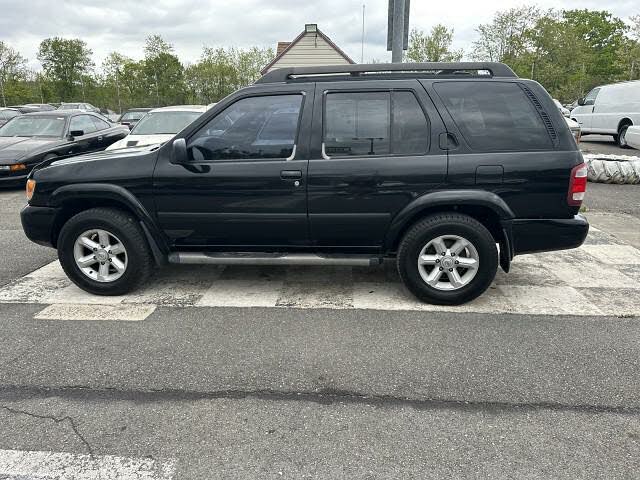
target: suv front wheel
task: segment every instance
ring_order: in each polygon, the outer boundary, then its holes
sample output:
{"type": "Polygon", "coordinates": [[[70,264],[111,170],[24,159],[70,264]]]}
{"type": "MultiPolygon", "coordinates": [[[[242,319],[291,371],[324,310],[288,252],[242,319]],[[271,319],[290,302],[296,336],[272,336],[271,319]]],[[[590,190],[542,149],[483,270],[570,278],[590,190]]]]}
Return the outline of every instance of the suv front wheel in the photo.
{"type": "Polygon", "coordinates": [[[428,303],[447,305],[458,305],[474,299],[484,292],[491,284],[496,274],[498,263],[498,254],[494,238],[484,225],[469,216],[453,213],[444,213],[427,217],[411,227],[402,240],[398,250],[397,263],[400,276],[407,287],[417,298],[428,303]]]}
{"type": "Polygon", "coordinates": [[[58,256],[64,271],[73,282],[85,291],[99,295],[123,295],[143,285],[152,273],[153,267],[153,259],[144,234],[136,219],[126,212],[110,208],[93,208],[77,214],[65,223],[58,238],[58,256]]]}

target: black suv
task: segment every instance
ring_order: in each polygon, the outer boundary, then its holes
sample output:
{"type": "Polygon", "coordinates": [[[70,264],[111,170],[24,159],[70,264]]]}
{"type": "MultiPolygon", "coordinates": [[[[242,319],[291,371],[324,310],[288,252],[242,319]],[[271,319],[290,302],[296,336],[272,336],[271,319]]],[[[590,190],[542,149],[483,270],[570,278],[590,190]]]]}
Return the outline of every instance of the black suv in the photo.
{"type": "Polygon", "coordinates": [[[578,247],[588,234],[588,223],[578,213],[586,186],[586,167],[568,126],[546,91],[534,81],[520,79],[506,65],[497,63],[429,63],[356,65],[278,69],[267,74],[255,84],[230,95],[164,145],[94,154],[44,162],[31,173],[27,187],[29,204],[21,213],[26,236],[39,244],[56,247],[65,272],[78,286],[94,294],[119,295],[143,285],[158,264],[377,265],[389,257],[396,260],[402,280],[417,297],[431,303],[458,304],[474,299],[490,286],[499,264],[506,272],[516,254],[578,247]]]}

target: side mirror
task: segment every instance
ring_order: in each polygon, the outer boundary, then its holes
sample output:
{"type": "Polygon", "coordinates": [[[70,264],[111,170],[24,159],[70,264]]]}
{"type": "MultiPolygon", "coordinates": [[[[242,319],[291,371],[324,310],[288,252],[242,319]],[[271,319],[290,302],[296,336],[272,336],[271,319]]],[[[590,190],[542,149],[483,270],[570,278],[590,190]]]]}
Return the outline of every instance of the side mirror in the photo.
{"type": "Polygon", "coordinates": [[[69,132],[69,135],[72,137],[79,137],[84,135],[84,131],[82,130],[73,130],[69,132]]]}
{"type": "Polygon", "coordinates": [[[578,106],[584,106],[585,104],[585,99],[583,98],[579,98],[577,102],[578,106]]]}
{"type": "Polygon", "coordinates": [[[189,162],[188,157],[186,141],[184,138],[178,138],[173,141],[172,148],[171,162],[175,164],[185,164],[189,162]]]}

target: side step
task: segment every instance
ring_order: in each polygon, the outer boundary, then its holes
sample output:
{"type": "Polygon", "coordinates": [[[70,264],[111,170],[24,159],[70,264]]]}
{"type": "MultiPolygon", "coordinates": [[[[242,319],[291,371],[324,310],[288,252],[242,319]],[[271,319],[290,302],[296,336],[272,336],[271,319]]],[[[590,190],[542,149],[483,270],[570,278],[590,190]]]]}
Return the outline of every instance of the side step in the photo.
{"type": "Polygon", "coordinates": [[[277,253],[237,252],[174,252],[169,255],[168,262],[174,264],[201,264],[224,265],[328,265],[351,266],[374,266],[382,264],[384,258],[367,255],[326,255],[293,253],[289,254],[277,253]]]}

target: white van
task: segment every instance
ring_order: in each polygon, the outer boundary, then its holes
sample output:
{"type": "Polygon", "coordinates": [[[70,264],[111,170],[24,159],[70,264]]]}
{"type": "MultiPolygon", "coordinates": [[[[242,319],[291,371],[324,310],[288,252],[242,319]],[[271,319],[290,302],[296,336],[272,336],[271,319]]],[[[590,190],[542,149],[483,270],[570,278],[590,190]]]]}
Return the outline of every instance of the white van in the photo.
{"type": "Polygon", "coordinates": [[[612,135],[615,142],[622,147],[627,147],[626,136],[627,128],[632,125],[640,125],[640,80],[637,80],[601,86],[594,88],[583,98],[578,101],[578,106],[571,111],[571,118],[579,123],[581,127],[582,135],[589,134],[599,134],[612,135]]]}

